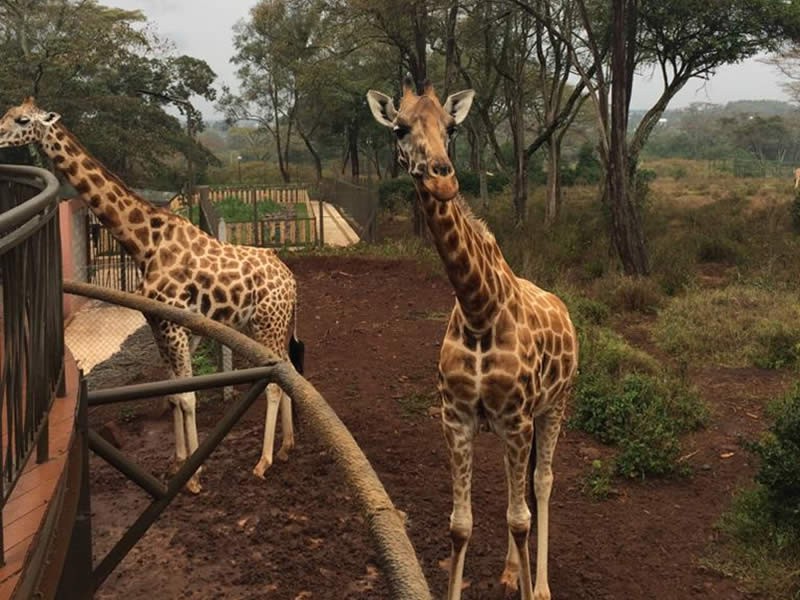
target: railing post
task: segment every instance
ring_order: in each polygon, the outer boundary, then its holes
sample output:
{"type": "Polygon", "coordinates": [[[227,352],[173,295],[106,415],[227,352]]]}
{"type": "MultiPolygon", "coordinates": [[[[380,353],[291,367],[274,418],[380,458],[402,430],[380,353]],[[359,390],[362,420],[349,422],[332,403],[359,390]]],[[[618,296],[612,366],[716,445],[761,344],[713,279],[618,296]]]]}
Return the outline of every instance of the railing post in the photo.
{"type": "Polygon", "coordinates": [[[79,392],[76,424],[81,465],[78,506],[67,555],[56,595],[56,600],[91,600],[93,587],[92,576],[93,561],[92,555],[90,483],[89,470],[88,418],[88,387],[82,371],[79,371],[79,392]]]}
{"type": "Polygon", "coordinates": [[[319,246],[320,248],[324,247],[325,242],[324,233],[324,203],[321,195],[318,202],[319,218],[319,246]]]}
{"type": "MultiPolygon", "coordinates": [[[[220,370],[224,372],[233,370],[232,355],[231,349],[227,346],[221,344],[221,361],[220,370]]],[[[224,218],[220,216],[217,234],[217,239],[223,243],[227,241],[227,233],[226,224],[224,218]]],[[[227,386],[223,388],[223,397],[226,402],[231,400],[233,397],[234,388],[231,386],[227,386]]]]}

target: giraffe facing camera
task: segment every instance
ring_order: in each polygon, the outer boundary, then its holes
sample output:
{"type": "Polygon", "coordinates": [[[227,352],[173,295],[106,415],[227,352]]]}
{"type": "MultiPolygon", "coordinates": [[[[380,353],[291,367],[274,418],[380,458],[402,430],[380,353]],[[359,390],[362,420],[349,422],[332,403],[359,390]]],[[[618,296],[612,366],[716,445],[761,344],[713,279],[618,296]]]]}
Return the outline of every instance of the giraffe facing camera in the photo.
{"type": "MultiPolygon", "coordinates": [[[[91,210],[131,256],[143,275],[137,293],[175,307],[188,309],[245,332],[282,359],[289,360],[288,344],[297,349],[303,345],[297,339],[297,295],[295,277],[273,250],[223,243],[202,231],[188,220],[168,210],[155,207],[138,195],[90,154],[61,122],[58,113],[41,110],[29,96],[21,105],[9,109],[0,121],[0,148],[37,144],[79,194],[91,210]]],[[[277,416],[280,408],[283,436],[278,457],[285,461],[294,443],[292,401],[274,384],[269,384],[262,455],[252,472],[261,478],[272,463],[277,416]]],[[[154,317],[147,317],[161,356],[172,378],[192,376],[190,330],[154,317]]],[[[173,409],[176,450],[176,466],[180,466],[198,447],[195,392],[188,392],[168,397],[173,409]]],[[[198,470],[185,486],[188,491],[198,494],[201,490],[198,470]]]]}
{"type": "Polygon", "coordinates": [[[520,589],[522,600],[550,600],[547,576],[549,499],[553,481],[552,458],[577,369],[578,351],[576,334],[565,305],[558,297],[514,275],[487,226],[474,217],[459,193],[459,184],[447,151],[459,124],[466,118],[475,94],[472,90],[457,92],[441,103],[430,83],[422,85],[419,96],[406,80],[398,108],[388,95],[370,90],[366,97],[376,121],[394,131],[400,161],[413,179],[432,237],[457,297],[440,351],[438,389],[442,404],[442,427],[449,452],[453,489],[453,508],[449,524],[452,547],[449,571],[448,600],[457,600],[461,595],[465,554],[473,529],[471,493],[474,436],[485,427],[499,436],[504,444],[504,459],[508,493],[508,550],[501,581],[508,593],[520,589]],[[532,518],[525,495],[530,467],[535,467],[533,479],[537,516],[536,580],[533,588],[528,542],[532,518]]]}

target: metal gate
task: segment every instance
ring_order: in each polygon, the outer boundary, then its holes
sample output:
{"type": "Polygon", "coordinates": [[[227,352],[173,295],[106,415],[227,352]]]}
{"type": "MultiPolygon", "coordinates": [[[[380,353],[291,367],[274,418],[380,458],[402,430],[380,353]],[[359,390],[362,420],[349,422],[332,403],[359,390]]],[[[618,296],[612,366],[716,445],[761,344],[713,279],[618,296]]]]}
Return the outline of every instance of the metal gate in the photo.
{"type": "Polygon", "coordinates": [[[139,284],[141,275],[134,261],[106,227],[105,228],[91,211],[87,211],[87,279],[89,283],[123,291],[134,292],[139,284]]]}

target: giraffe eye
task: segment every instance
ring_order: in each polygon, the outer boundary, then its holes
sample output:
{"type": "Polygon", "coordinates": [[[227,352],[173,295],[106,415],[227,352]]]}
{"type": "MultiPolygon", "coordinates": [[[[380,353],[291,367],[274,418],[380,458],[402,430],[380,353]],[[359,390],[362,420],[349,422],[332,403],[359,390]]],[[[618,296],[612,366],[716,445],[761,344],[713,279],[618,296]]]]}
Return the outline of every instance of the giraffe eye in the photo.
{"type": "Polygon", "coordinates": [[[455,125],[450,125],[447,129],[447,134],[450,139],[454,138],[458,132],[458,127],[455,125]]]}
{"type": "Polygon", "coordinates": [[[408,127],[402,126],[396,126],[393,130],[398,140],[402,140],[410,131],[408,127]]]}
{"type": "Polygon", "coordinates": [[[15,118],[15,122],[19,125],[25,125],[29,123],[30,122],[30,118],[23,116],[15,118]]]}

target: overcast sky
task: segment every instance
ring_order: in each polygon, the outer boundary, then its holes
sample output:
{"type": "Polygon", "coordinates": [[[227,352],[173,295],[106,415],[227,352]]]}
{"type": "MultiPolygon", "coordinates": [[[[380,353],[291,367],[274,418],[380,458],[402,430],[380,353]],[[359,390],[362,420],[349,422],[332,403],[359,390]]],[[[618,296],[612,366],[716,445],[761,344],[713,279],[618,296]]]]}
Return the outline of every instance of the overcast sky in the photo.
{"type": "MultiPolygon", "coordinates": [[[[217,74],[217,87],[224,83],[236,88],[235,69],[229,61],[234,52],[232,28],[236,22],[247,17],[256,0],[226,0],[222,2],[212,2],[208,0],[105,0],[104,4],[129,9],[141,9],[161,37],[172,41],[178,53],[204,59],[217,74]]],[[[740,64],[724,67],[709,81],[691,80],[673,100],[669,108],[678,108],[696,101],[720,103],[744,99],[788,99],[781,87],[782,75],[773,67],[752,59],[740,64]]],[[[658,78],[638,77],[634,84],[632,108],[649,108],[655,101],[663,88],[658,78]]],[[[199,105],[208,120],[219,116],[210,104],[199,105]]]]}

